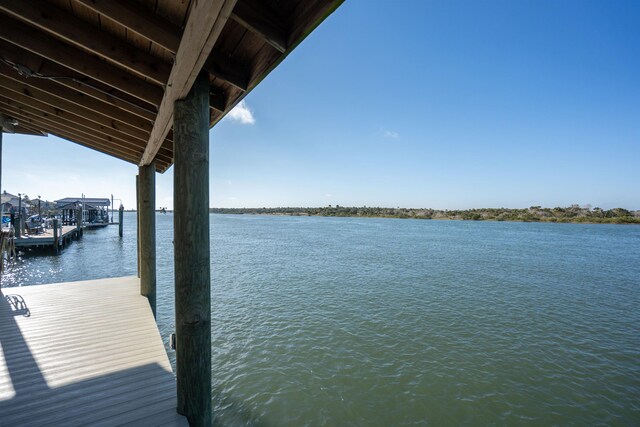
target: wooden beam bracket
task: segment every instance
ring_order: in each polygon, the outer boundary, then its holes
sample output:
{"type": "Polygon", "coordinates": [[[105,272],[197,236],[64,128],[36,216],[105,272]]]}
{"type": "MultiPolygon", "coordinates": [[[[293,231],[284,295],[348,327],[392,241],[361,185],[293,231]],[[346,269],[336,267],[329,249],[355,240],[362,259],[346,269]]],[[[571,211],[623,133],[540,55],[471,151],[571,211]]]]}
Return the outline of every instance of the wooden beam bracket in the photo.
{"type": "Polygon", "coordinates": [[[283,20],[266,4],[261,0],[243,0],[236,5],[231,16],[234,20],[246,28],[255,33],[280,52],[283,53],[287,50],[287,32],[283,24],[283,20]]]}
{"type": "Polygon", "coordinates": [[[7,132],[14,133],[15,131],[15,127],[19,125],[19,121],[16,119],[3,114],[0,114],[0,128],[2,128],[2,131],[7,132]]]}
{"type": "Polygon", "coordinates": [[[247,67],[228,56],[216,51],[212,51],[202,68],[210,74],[227,82],[241,90],[246,92],[249,82],[249,77],[247,71],[247,67]]]}

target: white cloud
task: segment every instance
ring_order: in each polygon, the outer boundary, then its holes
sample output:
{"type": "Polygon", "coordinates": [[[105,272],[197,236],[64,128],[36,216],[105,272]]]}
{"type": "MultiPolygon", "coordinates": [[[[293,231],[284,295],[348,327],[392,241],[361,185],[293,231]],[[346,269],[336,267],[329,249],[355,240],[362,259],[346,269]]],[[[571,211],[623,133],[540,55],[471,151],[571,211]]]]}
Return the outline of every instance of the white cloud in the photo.
{"type": "Polygon", "coordinates": [[[327,193],[326,192],[325,197],[330,198],[332,197],[332,194],[331,193],[327,193]]]}
{"type": "Polygon", "coordinates": [[[243,124],[255,124],[255,119],[252,112],[243,99],[239,104],[238,104],[229,112],[227,117],[231,120],[243,124]]]}
{"type": "Polygon", "coordinates": [[[228,198],[230,199],[228,200],[235,201],[237,200],[237,197],[232,197],[234,196],[228,198]]]}
{"type": "Polygon", "coordinates": [[[384,138],[391,139],[397,139],[399,138],[399,134],[397,132],[386,129],[384,129],[383,134],[384,138]]]}

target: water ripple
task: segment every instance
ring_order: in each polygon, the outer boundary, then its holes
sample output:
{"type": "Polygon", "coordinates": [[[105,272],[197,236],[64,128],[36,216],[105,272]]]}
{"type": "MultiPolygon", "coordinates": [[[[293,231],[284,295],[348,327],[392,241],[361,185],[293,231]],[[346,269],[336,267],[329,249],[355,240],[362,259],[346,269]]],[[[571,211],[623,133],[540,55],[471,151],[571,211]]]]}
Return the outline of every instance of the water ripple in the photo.
{"type": "MultiPolygon", "coordinates": [[[[596,225],[451,222],[372,219],[235,216],[212,216],[212,330],[214,417],[220,425],[353,425],[566,424],[640,425],[640,227],[596,225]]],[[[127,215],[124,241],[118,240],[116,227],[98,231],[71,245],[62,256],[26,256],[2,282],[9,286],[135,274],[135,217],[127,215]]],[[[172,216],[158,217],[158,321],[164,338],[173,331],[172,216]]]]}

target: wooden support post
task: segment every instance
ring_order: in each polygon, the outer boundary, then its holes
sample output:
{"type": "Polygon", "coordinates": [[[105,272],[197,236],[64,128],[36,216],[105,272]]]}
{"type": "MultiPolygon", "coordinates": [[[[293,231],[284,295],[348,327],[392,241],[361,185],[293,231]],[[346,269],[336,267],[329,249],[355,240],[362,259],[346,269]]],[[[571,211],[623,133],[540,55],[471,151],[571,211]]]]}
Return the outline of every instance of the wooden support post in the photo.
{"type": "MultiPolygon", "coordinates": [[[[1,181],[2,176],[2,143],[3,133],[3,129],[0,125],[0,194],[2,194],[2,184],[1,186],[2,180],[1,181]]],[[[0,227],[2,227],[2,215],[4,214],[3,210],[0,209],[0,227]]]]}
{"type": "MultiPolygon", "coordinates": [[[[0,125],[0,194],[2,194],[2,187],[1,183],[2,173],[2,143],[3,133],[3,129],[0,125]]],[[[4,206],[1,202],[0,205],[0,232],[1,234],[4,227],[4,223],[2,221],[4,217],[4,211],[2,207],[4,206]]],[[[0,262],[3,262],[1,258],[0,262]]]]}
{"type": "Polygon", "coordinates": [[[59,225],[59,221],[56,217],[53,221],[53,248],[54,254],[58,254],[59,248],[58,242],[59,236],[59,228],[58,230],[59,225]]]}
{"type": "Polygon", "coordinates": [[[82,237],[83,231],[83,212],[82,207],[78,207],[76,211],[76,222],[78,238],[82,237]]]}
{"type": "Polygon", "coordinates": [[[191,426],[211,426],[211,318],[210,281],[209,202],[209,82],[207,74],[200,72],[186,98],[175,102],[174,129],[174,234],[176,341],[177,411],[186,416],[191,426]]]}
{"type": "Polygon", "coordinates": [[[124,207],[121,205],[119,208],[119,237],[122,238],[123,236],[123,219],[124,207]]]}
{"type": "Polygon", "coordinates": [[[156,316],[156,238],[155,215],[155,160],[148,165],[139,167],[139,184],[140,206],[139,219],[140,233],[139,231],[140,241],[139,245],[140,251],[140,293],[148,298],[154,317],[156,316]]]}
{"type": "Polygon", "coordinates": [[[137,232],[137,275],[140,279],[140,200],[139,179],[139,175],[136,175],[136,210],[137,232]]]}

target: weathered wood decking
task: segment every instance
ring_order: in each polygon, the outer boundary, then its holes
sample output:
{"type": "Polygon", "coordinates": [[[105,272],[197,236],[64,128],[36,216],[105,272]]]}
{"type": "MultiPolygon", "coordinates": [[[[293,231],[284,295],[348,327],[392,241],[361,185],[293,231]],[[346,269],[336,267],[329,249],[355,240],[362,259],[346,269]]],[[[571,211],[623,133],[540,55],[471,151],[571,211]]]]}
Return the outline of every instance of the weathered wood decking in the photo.
{"type": "Polygon", "coordinates": [[[139,279],[135,277],[120,278],[1,289],[0,299],[0,425],[11,426],[66,425],[187,425],[186,419],[176,413],[176,385],[169,361],[147,299],[139,295],[139,279]]]}

